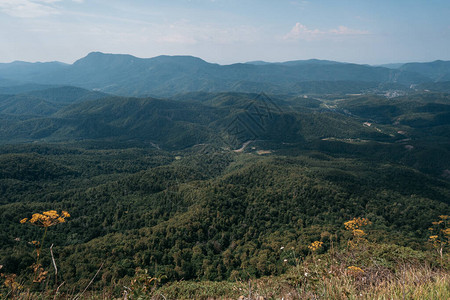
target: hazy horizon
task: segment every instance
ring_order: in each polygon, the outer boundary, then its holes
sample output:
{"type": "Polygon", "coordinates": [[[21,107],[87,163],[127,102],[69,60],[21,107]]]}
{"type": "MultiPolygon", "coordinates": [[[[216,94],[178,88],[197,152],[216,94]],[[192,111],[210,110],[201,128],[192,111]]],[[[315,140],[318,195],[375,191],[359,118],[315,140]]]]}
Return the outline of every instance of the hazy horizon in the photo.
{"type": "Polygon", "coordinates": [[[437,60],[450,60],[450,2],[441,0],[425,1],[418,0],[380,1],[369,1],[347,0],[338,2],[329,0],[318,1],[288,0],[275,1],[258,0],[199,0],[149,1],[137,0],[132,2],[115,0],[6,0],[0,2],[0,62],[5,63],[15,61],[38,62],[58,61],[70,64],[94,51],[118,54],[128,54],[142,58],[149,58],[161,55],[187,55],[199,57],[211,63],[228,64],[253,61],[281,62],[285,61],[315,59],[374,65],[411,62],[427,62],[437,60]]]}
{"type": "Polygon", "coordinates": [[[359,64],[364,65],[375,66],[382,66],[399,64],[414,63],[427,63],[437,61],[445,61],[447,60],[437,59],[430,61],[409,61],[395,62],[381,63],[371,64],[362,62],[358,63],[347,61],[342,61],[314,58],[316,57],[301,59],[297,59],[281,61],[254,60],[243,61],[239,61],[227,63],[221,63],[204,59],[200,57],[187,54],[172,54],[174,55],[160,54],[155,56],[149,57],[141,57],[137,56],[127,53],[110,53],[98,51],[92,51],[70,62],[65,62],[56,60],[40,61],[33,61],[17,60],[5,62],[0,62],[0,64],[5,64],[18,62],[31,63],[50,63],[54,62],[59,63],[70,65],[74,63],[78,60],[83,59],[91,53],[97,53],[117,55],[130,55],[135,57],[139,59],[150,59],[162,56],[178,57],[189,56],[199,58],[207,62],[207,63],[223,65],[229,65],[243,63],[251,63],[255,62],[270,63],[283,63],[291,61],[304,61],[313,60],[334,61],[340,63],[359,64]]]}

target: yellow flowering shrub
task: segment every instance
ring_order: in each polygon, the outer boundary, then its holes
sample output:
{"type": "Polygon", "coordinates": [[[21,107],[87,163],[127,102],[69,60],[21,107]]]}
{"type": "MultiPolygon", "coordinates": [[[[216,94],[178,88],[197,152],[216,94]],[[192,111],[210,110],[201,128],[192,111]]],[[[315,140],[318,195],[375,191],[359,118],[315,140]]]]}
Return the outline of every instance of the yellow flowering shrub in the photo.
{"type": "Polygon", "coordinates": [[[358,275],[364,273],[364,272],[361,268],[354,266],[349,266],[347,269],[347,271],[349,275],[354,275],[352,276],[358,275]]]}
{"type": "Polygon", "coordinates": [[[5,278],[3,283],[5,287],[9,288],[14,295],[15,290],[19,290],[23,288],[21,284],[16,281],[17,274],[8,274],[10,275],[1,274],[1,276],[5,278]]]}
{"type": "Polygon", "coordinates": [[[66,218],[70,217],[70,214],[66,211],[62,211],[60,215],[54,210],[49,210],[51,211],[46,211],[42,213],[43,214],[37,213],[33,214],[31,219],[25,218],[20,220],[20,223],[23,224],[28,222],[36,226],[48,228],[47,227],[53,226],[60,223],[64,223],[66,218]]]}
{"type": "Polygon", "coordinates": [[[63,211],[59,214],[56,210],[49,210],[42,213],[34,213],[30,219],[26,218],[21,219],[20,222],[22,224],[29,223],[36,226],[45,228],[42,238],[40,242],[35,240],[30,242],[29,243],[35,246],[36,256],[36,263],[31,266],[34,273],[34,277],[33,282],[37,283],[41,283],[47,278],[48,272],[42,266],[39,261],[41,252],[48,228],[55,225],[66,222],[66,218],[70,217],[70,215],[67,211],[63,211]]]}
{"type": "Polygon", "coordinates": [[[449,225],[450,221],[450,216],[446,215],[440,215],[439,218],[441,220],[432,222],[433,227],[428,229],[433,233],[429,236],[429,240],[432,244],[439,254],[441,258],[441,263],[442,265],[443,252],[444,248],[448,247],[450,244],[450,229],[449,225]]]}
{"type": "Polygon", "coordinates": [[[371,224],[371,222],[366,218],[362,218],[358,217],[344,223],[344,225],[346,229],[351,231],[356,230],[361,228],[359,227],[365,226],[371,224]]]}
{"type": "Polygon", "coordinates": [[[351,232],[353,236],[353,240],[349,241],[349,245],[354,248],[360,241],[364,240],[363,236],[367,235],[366,234],[361,228],[362,227],[371,224],[371,222],[366,218],[364,218],[358,217],[344,223],[345,229],[351,232]]]}
{"type": "Polygon", "coordinates": [[[323,244],[323,242],[319,241],[315,241],[309,245],[308,248],[312,251],[314,252],[321,248],[323,244]]]}

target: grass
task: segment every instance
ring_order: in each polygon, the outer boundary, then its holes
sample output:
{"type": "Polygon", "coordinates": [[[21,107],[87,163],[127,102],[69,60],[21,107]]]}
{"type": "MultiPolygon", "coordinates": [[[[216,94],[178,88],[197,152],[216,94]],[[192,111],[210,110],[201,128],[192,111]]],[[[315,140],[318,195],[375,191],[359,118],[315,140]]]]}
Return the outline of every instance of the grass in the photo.
{"type": "MultiPolygon", "coordinates": [[[[302,258],[293,248],[286,250],[282,263],[289,269],[285,274],[255,279],[216,282],[208,281],[184,281],[161,283],[165,278],[154,278],[145,270],[138,268],[133,278],[125,278],[106,288],[102,291],[87,289],[95,278],[95,275],[82,293],[59,294],[49,281],[39,283],[46,284],[42,292],[33,292],[32,287],[18,281],[14,274],[7,275],[2,274],[3,283],[0,289],[0,299],[65,299],[69,300],[82,299],[102,300],[107,299],[152,299],[156,300],[179,299],[252,299],[256,300],[269,299],[390,299],[450,299],[450,253],[432,249],[428,251],[419,251],[393,244],[382,244],[368,241],[365,237],[366,233],[361,228],[370,223],[367,219],[356,218],[344,224],[351,235],[351,239],[336,249],[332,247],[324,252],[322,241],[316,241],[309,245],[310,254],[302,258]]],[[[447,240],[450,232],[445,222],[450,216],[440,216],[445,221],[433,222],[446,228],[435,232],[444,234],[439,247],[448,246],[447,240]]]]}
{"type": "MultiPolygon", "coordinates": [[[[148,276],[141,271],[131,280],[130,284],[122,283],[103,291],[89,291],[78,299],[156,299],[250,299],[275,299],[401,299],[450,299],[450,254],[443,255],[445,263],[442,267],[437,253],[416,251],[401,246],[367,243],[356,248],[345,248],[335,252],[330,251],[319,255],[309,255],[293,262],[287,273],[279,276],[264,277],[259,279],[215,282],[209,281],[181,281],[162,284],[148,276]]],[[[76,294],[63,294],[55,296],[54,291],[49,289],[42,293],[33,293],[25,289],[21,289],[7,295],[7,290],[2,290],[1,299],[76,299],[76,294]]]]}
{"type": "Polygon", "coordinates": [[[394,270],[381,266],[373,266],[369,268],[361,268],[362,271],[352,271],[346,264],[335,261],[330,265],[331,257],[327,254],[314,258],[315,262],[309,258],[291,269],[287,274],[275,277],[266,277],[248,282],[239,281],[235,282],[178,282],[166,285],[156,290],[152,296],[148,295],[148,299],[248,299],[249,293],[252,299],[375,299],[450,299],[450,273],[448,269],[432,268],[426,264],[410,264],[398,265],[394,270]]]}

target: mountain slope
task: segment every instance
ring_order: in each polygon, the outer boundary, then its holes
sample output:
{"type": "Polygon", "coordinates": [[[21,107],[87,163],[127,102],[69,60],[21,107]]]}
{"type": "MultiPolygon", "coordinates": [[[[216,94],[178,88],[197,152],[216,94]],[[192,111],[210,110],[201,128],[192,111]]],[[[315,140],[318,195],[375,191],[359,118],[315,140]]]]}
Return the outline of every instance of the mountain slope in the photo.
{"type": "Polygon", "coordinates": [[[319,81],[344,82],[398,83],[408,85],[431,81],[431,79],[418,73],[372,66],[316,60],[296,61],[280,63],[255,63],[220,65],[208,63],[198,58],[187,56],[161,56],[145,59],[139,58],[129,55],[106,54],[94,52],[70,65],[64,65],[55,63],[39,64],[13,63],[0,65],[0,75],[6,79],[22,80],[42,84],[72,85],[120,95],[133,96],[151,95],[156,96],[171,96],[181,93],[202,91],[209,92],[234,91],[244,91],[240,84],[247,82],[254,85],[254,90],[259,92],[265,90],[266,86],[273,86],[283,93],[292,93],[292,86],[301,82],[319,81]]]}
{"type": "Polygon", "coordinates": [[[40,77],[44,77],[48,74],[55,72],[59,72],[69,66],[63,63],[57,62],[49,62],[41,63],[43,62],[32,63],[20,61],[16,61],[11,63],[0,63],[0,77],[7,79],[15,80],[21,82],[27,82],[34,81],[40,77]]]}
{"type": "MultiPolygon", "coordinates": [[[[363,95],[314,99],[310,97],[243,93],[192,93],[168,99],[112,97],[76,102],[77,96],[92,93],[70,88],[75,102],[48,116],[1,118],[0,141],[10,145],[0,145],[0,225],[7,230],[0,231],[0,263],[5,274],[18,274],[19,281],[26,277],[34,261],[35,247],[28,243],[43,235],[36,227],[18,222],[36,212],[68,210],[71,215],[67,222],[53,227],[47,233],[45,244],[54,244],[54,254],[68,293],[86,286],[102,264],[102,271],[91,288],[99,289],[133,277],[138,267],[148,271],[146,275],[172,282],[178,280],[236,280],[278,275],[288,271],[285,259],[304,257],[311,252],[308,246],[315,241],[324,241],[321,250],[335,254],[339,245],[353,253],[343,223],[355,217],[367,217],[373,224],[367,227],[367,239],[437,252],[427,242],[430,224],[440,215],[450,214],[450,142],[449,129],[450,95],[427,93],[389,99],[384,97],[363,95]]],[[[378,256],[370,256],[377,269],[390,267],[385,255],[400,247],[389,247],[378,256]]],[[[46,270],[53,270],[48,247],[42,250],[41,261],[46,270]]],[[[34,94],[57,101],[60,93],[54,89],[34,94]]]]}
{"type": "MultiPolygon", "coordinates": [[[[103,172],[103,176],[96,177],[99,171],[111,164],[107,159],[113,154],[115,162],[135,170],[134,159],[135,151],[86,151],[60,148],[58,155],[0,153],[0,162],[13,170],[4,173],[0,179],[1,226],[10,229],[1,233],[0,246],[1,262],[7,272],[25,272],[27,265],[15,261],[29,261],[30,249],[25,243],[38,233],[18,222],[22,217],[49,207],[59,210],[70,208],[71,219],[64,226],[55,226],[49,233],[48,239],[57,246],[56,257],[67,285],[74,285],[81,280],[91,279],[101,261],[106,268],[96,283],[103,285],[133,274],[137,266],[147,270],[154,276],[164,276],[169,280],[216,280],[231,279],[235,276],[249,278],[279,274],[285,271],[281,248],[288,245],[304,257],[308,252],[307,246],[313,241],[321,239],[325,232],[336,234],[335,246],[347,242],[342,223],[356,216],[366,216],[374,223],[370,231],[370,239],[423,248],[422,241],[427,239],[430,222],[439,214],[448,214],[450,201],[449,182],[432,177],[396,163],[343,157],[307,152],[300,155],[272,155],[268,157],[225,151],[195,154],[180,153],[183,157],[173,158],[171,154],[143,151],[140,163],[147,157],[158,163],[134,173],[103,172]],[[14,165],[33,166],[37,172],[18,172],[14,165]],[[35,174],[46,169],[48,175],[41,178],[35,174]],[[15,241],[14,237],[21,237],[22,242],[15,241]],[[158,160],[158,155],[169,158],[158,160]]],[[[328,238],[323,240],[325,249],[332,247],[328,238]]]]}
{"type": "Polygon", "coordinates": [[[29,118],[35,116],[49,116],[60,110],[65,106],[73,103],[108,97],[108,95],[100,92],[94,92],[80,88],[67,86],[65,87],[61,87],[49,88],[45,86],[38,86],[32,85],[32,87],[39,89],[22,93],[14,95],[0,95],[0,115],[20,117],[20,119],[29,118]]]}
{"type": "MultiPolygon", "coordinates": [[[[280,98],[271,98],[256,94],[223,93],[202,95],[200,94],[186,95],[186,101],[181,96],[174,100],[165,100],[150,98],[134,98],[112,97],[89,101],[84,101],[70,105],[65,104],[56,112],[31,118],[4,119],[4,123],[0,131],[0,136],[4,142],[9,142],[19,139],[23,141],[39,139],[50,141],[61,141],[99,139],[121,141],[130,141],[135,140],[171,149],[181,149],[207,143],[225,147],[237,147],[249,140],[261,140],[277,144],[282,143],[298,143],[331,137],[340,138],[350,137],[351,138],[390,139],[389,134],[379,133],[373,129],[362,126],[360,121],[333,111],[321,110],[318,101],[301,104],[307,100],[284,100],[280,98]]],[[[36,101],[26,98],[29,101],[36,101]]]]}
{"type": "Polygon", "coordinates": [[[408,63],[401,66],[398,70],[409,72],[414,72],[428,77],[437,82],[444,81],[450,81],[450,61],[437,60],[432,62],[422,63],[408,63]]]}

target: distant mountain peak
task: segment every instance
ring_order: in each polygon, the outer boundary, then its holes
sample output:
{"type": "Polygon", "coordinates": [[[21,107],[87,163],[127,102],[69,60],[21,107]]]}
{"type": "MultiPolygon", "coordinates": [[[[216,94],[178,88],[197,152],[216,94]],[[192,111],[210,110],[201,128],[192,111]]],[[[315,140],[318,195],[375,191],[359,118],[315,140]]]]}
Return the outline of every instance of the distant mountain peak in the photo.
{"type": "Polygon", "coordinates": [[[314,59],[309,59],[305,60],[296,60],[281,62],[268,62],[259,60],[246,62],[245,64],[256,65],[268,65],[272,64],[283,65],[287,65],[291,66],[300,65],[314,64],[323,65],[338,64],[342,64],[342,62],[332,61],[328,60],[314,59]]]}
{"type": "MultiPolygon", "coordinates": [[[[120,95],[135,96],[150,95],[164,97],[187,92],[210,91],[254,91],[267,90],[275,93],[298,93],[304,91],[300,83],[305,82],[323,82],[330,82],[330,86],[335,86],[335,82],[358,82],[358,86],[367,86],[367,82],[380,84],[389,83],[400,84],[402,89],[411,85],[435,81],[447,81],[450,76],[450,62],[440,61],[425,63],[406,64],[397,69],[390,69],[383,67],[316,59],[298,60],[283,62],[273,62],[255,61],[225,65],[214,64],[197,57],[186,55],[163,55],[150,58],[141,58],[126,54],[114,54],[95,51],[88,54],[71,65],[64,66],[54,63],[28,64],[24,62],[8,64],[0,64],[0,77],[18,82],[18,84],[71,85],[120,95]]],[[[4,86],[9,83],[0,82],[4,86]]]]}
{"type": "Polygon", "coordinates": [[[271,64],[271,62],[261,61],[263,60],[259,60],[255,61],[250,61],[245,63],[245,64],[258,65],[266,65],[271,64]]]}
{"type": "Polygon", "coordinates": [[[162,55],[150,58],[140,58],[127,54],[116,54],[97,52],[91,52],[86,56],[78,60],[74,64],[74,66],[83,65],[93,65],[97,66],[102,65],[107,65],[111,66],[121,64],[130,64],[136,62],[144,62],[149,63],[154,62],[158,63],[185,64],[205,65],[210,64],[200,58],[192,56],[186,55],[177,55],[173,56],[167,55],[162,55]]]}
{"type": "Polygon", "coordinates": [[[87,63],[92,64],[90,63],[106,62],[114,60],[114,61],[123,60],[138,60],[139,58],[133,56],[128,54],[116,54],[97,52],[90,52],[88,55],[78,60],[73,64],[75,65],[85,63],[87,63]]]}
{"type": "Polygon", "coordinates": [[[172,56],[168,55],[161,55],[151,58],[147,59],[150,60],[163,62],[180,63],[184,62],[185,63],[208,64],[211,64],[198,57],[187,55],[176,55],[172,56]]]}
{"type": "Polygon", "coordinates": [[[18,66],[24,66],[43,65],[56,65],[65,66],[69,64],[57,61],[43,62],[29,62],[18,60],[17,60],[10,63],[3,63],[0,65],[18,66]]]}
{"type": "Polygon", "coordinates": [[[83,58],[101,57],[108,56],[130,56],[132,55],[126,54],[120,54],[106,53],[98,51],[94,51],[89,53],[83,58]]]}

